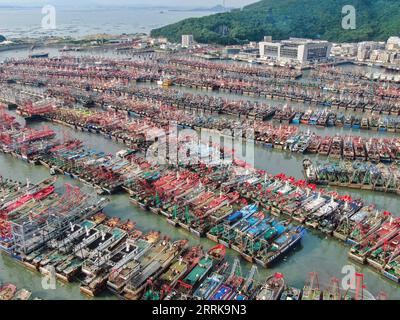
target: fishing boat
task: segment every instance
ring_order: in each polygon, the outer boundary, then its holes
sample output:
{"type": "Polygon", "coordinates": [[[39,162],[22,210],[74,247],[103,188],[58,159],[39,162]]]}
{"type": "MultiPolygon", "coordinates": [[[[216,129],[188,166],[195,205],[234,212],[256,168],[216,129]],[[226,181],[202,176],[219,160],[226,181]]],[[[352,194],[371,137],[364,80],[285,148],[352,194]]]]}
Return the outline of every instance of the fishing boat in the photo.
{"type": "Polygon", "coordinates": [[[340,287],[339,279],[335,278],[332,278],[328,287],[322,293],[322,300],[341,300],[342,298],[340,287]]]}
{"type": "Polygon", "coordinates": [[[132,277],[134,277],[141,268],[141,259],[159,242],[160,233],[156,232],[151,232],[142,238],[137,239],[134,243],[132,247],[133,253],[123,257],[114,263],[114,257],[111,258],[111,267],[110,274],[107,283],[107,288],[113,292],[120,293],[123,289],[125,285],[129,282],[132,277]]]}
{"type": "Polygon", "coordinates": [[[351,249],[348,254],[350,258],[360,263],[366,263],[368,257],[377,249],[386,242],[390,241],[393,238],[400,232],[400,219],[393,219],[393,217],[390,217],[389,221],[384,222],[379,228],[374,228],[371,233],[371,230],[367,231],[365,235],[360,242],[356,243],[351,249]]]}
{"type": "Polygon", "coordinates": [[[353,137],[354,155],[356,160],[358,160],[365,161],[366,157],[366,153],[364,145],[364,143],[361,137],[355,137],[354,139],[353,137]]]}
{"type": "Polygon", "coordinates": [[[356,116],[355,116],[353,120],[351,128],[354,129],[360,129],[361,127],[361,121],[360,117],[356,116]]]}
{"type": "Polygon", "coordinates": [[[400,283],[400,250],[398,246],[392,253],[392,254],[386,264],[381,271],[384,276],[397,284],[400,283]]]}
{"type": "Polygon", "coordinates": [[[37,53],[33,53],[29,54],[29,58],[33,59],[38,58],[36,59],[43,58],[48,58],[49,54],[48,52],[39,52],[37,53]]]}
{"type": "Polygon", "coordinates": [[[296,112],[294,118],[292,119],[292,123],[295,124],[300,124],[300,121],[304,113],[300,111],[298,112],[296,112]]]}
{"type": "Polygon", "coordinates": [[[336,121],[337,117],[336,113],[329,113],[328,116],[327,125],[328,127],[332,127],[336,125],[336,121]]]}
{"type": "Polygon", "coordinates": [[[256,279],[257,274],[258,270],[256,265],[253,265],[248,274],[246,278],[242,278],[240,269],[239,267],[239,272],[237,276],[233,277],[234,282],[231,282],[235,289],[236,293],[230,296],[230,300],[237,301],[247,300],[252,299],[255,294],[260,290],[260,286],[256,279]]]}
{"type": "Polygon", "coordinates": [[[103,269],[102,270],[97,272],[90,275],[86,275],[82,281],[81,282],[80,288],[80,292],[90,297],[94,297],[98,295],[98,294],[102,292],[106,284],[109,274],[107,270],[103,269]]]}
{"type": "Polygon", "coordinates": [[[390,239],[385,239],[383,243],[372,251],[367,258],[367,264],[381,272],[386,265],[394,261],[399,250],[400,231],[396,236],[390,239]]]}
{"type": "Polygon", "coordinates": [[[0,289],[0,300],[12,300],[16,293],[17,289],[15,285],[11,284],[4,284],[0,289]]]}
{"type": "Polygon", "coordinates": [[[277,227],[269,230],[264,236],[264,240],[270,241],[269,239],[276,237],[275,239],[270,246],[265,246],[265,248],[260,250],[257,255],[254,259],[256,263],[264,267],[268,267],[275,263],[282,258],[300,242],[305,233],[305,229],[299,226],[295,227],[289,226],[286,228],[282,228],[284,226],[281,225],[277,227]],[[276,231],[280,229],[286,231],[281,234],[276,238],[277,234],[283,231],[276,231]]]}
{"type": "Polygon", "coordinates": [[[330,154],[331,149],[333,140],[332,137],[326,137],[324,138],[323,138],[319,148],[318,151],[319,154],[324,155],[326,156],[330,154]]]}
{"type": "Polygon", "coordinates": [[[281,295],[280,300],[296,300],[296,301],[301,299],[301,290],[294,287],[289,286],[285,286],[285,287],[281,295]]]}
{"type": "Polygon", "coordinates": [[[38,267],[39,271],[43,274],[48,274],[53,268],[59,264],[64,262],[68,257],[68,255],[60,252],[56,250],[50,250],[49,252],[42,256],[42,257],[39,263],[38,262],[38,267]]]}
{"type": "Polygon", "coordinates": [[[308,124],[313,125],[317,125],[318,122],[322,115],[322,112],[317,112],[319,113],[314,113],[310,118],[308,124]]]}
{"type": "Polygon", "coordinates": [[[283,274],[279,273],[275,273],[275,274],[267,278],[266,282],[263,284],[260,290],[257,294],[255,298],[257,300],[279,300],[280,297],[284,290],[285,286],[285,282],[283,274]]]}
{"type": "Polygon", "coordinates": [[[209,300],[222,300],[245,299],[245,295],[238,296],[237,293],[241,292],[241,287],[245,285],[245,278],[242,276],[241,271],[240,263],[239,259],[235,259],[230,271],[226,279],[215,291],[209,298],[209,300]]]}
{"type": "Polygon", "coordinates": [[[303,116],[301,118],[300,123],[303,124],[308,124],[313,114],[313,110],[309,109],[303,114],[303,116]]]}
{"type": "Polygon", "coordinates": [[[383,132],[387,131],[388,121],[388,119],[386,119],[380,118],[378,124],[378,131],[383,132]]]}
{"type": "Polygon", "coordinates": [[[321,221],[325,218],[335,213],[339,208],[339,202],[335,201],[333,197],[334,196],[332,196],[330,201],[325,204],[316,211],[307,217],[306,224],[306,225],[311,227],[316,228],[319,226],[321,221]]]}
{"type": "Polygon", "coordinates": [[[329,157],[335,159],[340,159],[342,158],[343,146],[343,141],[342,137],[338,136],[334,136],[336,137],[333,137],[331,148],[330,147],[329,157]]]}
{"type": "Polygon", "coordinates": [[[89,220],[85,220],[80,223],[76,224],[70,223],[70,228],[66,231],[65,235],[63,235],[59,238],[51,239],[48,244],[49,247],[55,249],[57,248],[60,252],[69,252],[73,246],[74,242],[78,242],[82,240],[84,236],[88,231],[96,226],[96,222],[89,220]]]}
{"type": "Polygon", "coordinates": [[[71,255],[67,257],[64,261],[59,264],[55,266],[56,275],[57,279],[67,283],[72,281],[75,276],[80,272],[82,265],[84,261],[78,258],[76,258],[72,253],[71,255]]]}
{"type": "MultiPolygon", "coordinates": [[[[318,114],[317,119],[315,123],[316,126],[322,128],[327,126],[327,124],[329,117],[330,114],[326,111],[324,110],[318,114]]],[[[311,122],[311,119],[310,120],[311,122]]]]}
{"type": "Polygon", "coordinates": [[[352,137],[347,137],[344,139],[343,148],[343,158],[347,160],[354,160],[354,152],[353,141],[352,137]]]}
{"type": "Polygon", "coordinates": [[[169,294],[173,289],[177,283],[179,279],[183,278],[189,272],[198,264],[203,255],[202,248],[199,246],[189,249],[184,255],[180,257],[168,268],[166,272],[161,275],[158,279],[153,282],[149,283],[149,289],[144,293],[143,298],[145,300],[161,300],[169,294]]]}
{"type": "Polygon", "coordinates": [[[307,152],[310,153],[314,154],[318,153],[318,151],[321,145],[322,141],[322,137],[315,135],[314,134],[311,138],[311,140],[307,148],[307,152]]]}
{"type": "Polygon", "coordinates": [[[309,276],[309,279],[305,285],[303,289],[302,298],[302,300],[321,300],[321,295],[322,293],[319,287],[318,274],[315,272],[311,272],[309,276]]]}
{"type": "Polygon", "coordinates": [[[335,126],[336,125],[338,127],[343,127],[344,125],[345,119],[345,115],[343,113],[339,113],[336,118],[335,126]]]}
{"type": "Polygon", "coordinates": [[[189,273],[182,278],[178,280],[177,285],[178,290],[188,293],[193,292],[206,276],[210,273],[213,268],[218,268],[222,263],[225,257],[226,252],[226,248],[221,245],[216,245],[208,251],[207,255],[202,258],[193,268],[189,273]]]}
{"type": "Polygon", "coordinates": [[[355,116],[351,115],[346,117],[345,118],[343,125],[344,128],[351,128],[354,120],[354,117],[355,116]]]}
{"type": "Polygon", "coordinates": [[[226,263],[219,267],[217,271],[216,271],[204,280],[194,292],[192,296],[194,300],[208,300],[214,293],[223,282],[224,281],[226,277],[224,274],[227,268],[228,268],[228,264],[226,263]]]}
{"type": "Polygon", "coordinates": [[[13,298],[13,300],[29,300],[29,299],[31,296],[31,291],[30,291],[26,289],[22,289],[18,290],[13,298]]]}
{"type": "MultiPolygon", "coordinates": [[[[333,233],[333,236],[343,241],[347,241],[351,233],[355,230],[357,225],[362,222],[367,220],[369,216],[375,212],[375,208],[373,207],[364,207],[350,215],[346,215],[342,217],[336,229],[333,233]]],[[[350,243],[354,244],[353,240],[349,239],[350,243]]]]}
{"type": "Polygon", "coordinates": [[[182,252],[187,244],[187,240],[181,240],[171,243],[168,241],[164,240],[151,250],[150,250],[148,254],[143,257],[140,263],[141,264],[141,268],[138,273],[133,276],[124,289],[123,297],[128,300],[137,300],[141,297],[149,279],[155,279],[170,265],[174,258],[182,252]]]}
{"type": "Polygon", "coordinates": [[[363,117],[361,120],[361,129],[369,129],[369,119],[367,117],[363,117]]]}

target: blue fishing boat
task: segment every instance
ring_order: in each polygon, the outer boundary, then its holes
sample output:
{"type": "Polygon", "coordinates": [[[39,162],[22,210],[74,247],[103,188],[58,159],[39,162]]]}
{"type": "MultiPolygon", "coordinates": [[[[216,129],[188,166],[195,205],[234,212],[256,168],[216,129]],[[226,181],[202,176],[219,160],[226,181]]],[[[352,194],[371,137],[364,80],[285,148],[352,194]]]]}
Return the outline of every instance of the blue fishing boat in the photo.
{"type": "Polygon", "coordinates": [[[210,300],[229,300],[230,296],[232,296],[234,293],[234,289],[231,287],[225,284],[222,284],[217,290],[209,299],[210,300]]]}
{"type": "Polygon", "coordinates": [[[355,117],[353,122],[352,125],[352,129],[360,129],[361,127],[361,119],[359,117],[355,117]]]}
{"type": "Polygon", "coordinates": [[[219,286],[224,280],[226,278],[222,275],[217,273],[214,273],[205,280],[198,288],[193,294],[193,298],[197,300],[208,300],[213,294],[219,286]]]}
{"type": "Polygon", "coordinates": [[[344,128],[350,129],[352,126],[352,125],[354,118],[353,116],[349,116],[345,118],[343,125],[344,128]]]}
{"type": "Polygon", "coordinates": [[[318,121],[318,120],[322,114],[322,112],[318,112],[318,113],[315,114],[315,113],[310,117],[309,124],[312,125],[316,125],[318,121]]]}
{"type": "Polygon", "coordinates": [[[303,114],[303,112],[297,112],[294,117],[292,121],[293,124],[300,124],[300,121],[303,114]]]}
{"type": "Polygon", "coordinates": [[[300,243],[301,240],[305,233],[305,229],[300,226],[295,227],[288,227],[287,231],[282,234],[274,240],[270,247],[266,247],[265,249],[260,251],[258,255],[255,259],[256,263],[264,267],[269,267],[280,259],[290,250],[300,243]]]}
{"type": "Polygon", "coordinates": [[[252,205],[247,206],[239,211],[237,211],[233,213],[224,219],[228,224],[233,224],[237,222],[241,219],[245,219],[256,212],[257,212],[258,208],[259,207],[255,204],[250,204],[252,205]]]}

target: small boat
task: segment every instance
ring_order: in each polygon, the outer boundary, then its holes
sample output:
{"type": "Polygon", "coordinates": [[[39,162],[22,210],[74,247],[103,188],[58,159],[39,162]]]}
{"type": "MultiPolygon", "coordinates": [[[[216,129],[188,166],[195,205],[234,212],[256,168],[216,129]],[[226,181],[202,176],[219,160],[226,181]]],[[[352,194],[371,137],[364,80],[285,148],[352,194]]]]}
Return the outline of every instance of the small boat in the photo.
{"type": "Polygon", "coordinates": [[[204,280],[193,294],[193,298],[197,300],[208,300],[216,291],[219,287],[223,283],[225,279],[225,275],[224,274],[229,264],[225,263],[216,271],[204,280]]]}
{"type": "Polygon", "coordinates": [[[303,115],[303,112],[296,112],[296,113],[293,119],[292,118],[292,123],[295,124],[300,124],[300,121],[303,115]]]}
{"type": "Polygon", "coordinates": [[[283,290],[281,297],[280,296],[280,300],[300,300],[301,296],[301,291],[300,289],[288,286],[283,290]]]}
{"type": "Polygon", "coordinates": [[[25,289],[21,289],[17,291],[13,299],[14,300],[29,300],[29,299],[31,296],[31,292],[25,289]]]}
{"type": "Polygon", "coordinates": [[[49,57],[49,53],[47,52],[40,52],[36,53],[33,53],[29,55],[29,58],[33,59],[38,58],[47,58],[49,57]]]}
{"type": "Polygon", "coordinates": [[[279,273],[275,273],[274,275],[269,277],[256,296],[256,300],[278,300],[283,292],[285,285],[283,274],[279,273]]]}
{"type": "Polygon", "coordinates": [[[311,272],[309,278],[308,282],[306,284],[303,289],[302,300],[320,300],[321,298],[321,291],[319,287],[319,285],[318,276],[316,272],[311,272]]]}
{"type": "Polygon", "coordinates": [[[6,284],[0,288],[0,300],[12,300],[17,290],[16,286],[12,284],[6,284]]]}
{"type": "Polygon", "coordinates": [[[341,300],[341,296],[339,280],[336,278],[332,278],[328,288],[327,289],[323,291],[322,298],[324,300],[341,300]]]}

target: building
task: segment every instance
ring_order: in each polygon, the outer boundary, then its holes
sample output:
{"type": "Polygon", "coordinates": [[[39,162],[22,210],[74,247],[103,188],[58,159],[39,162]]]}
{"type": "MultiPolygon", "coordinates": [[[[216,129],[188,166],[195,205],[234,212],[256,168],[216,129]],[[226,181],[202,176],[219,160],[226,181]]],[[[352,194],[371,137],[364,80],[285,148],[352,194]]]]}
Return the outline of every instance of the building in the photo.
{"type": "Polygon", "coordinates": [[[150,44],[154,46],[163,44],[167,44],[168,42],[167,38],[163,37],[159,37],[161,38],[151,38],[150,40],[150,44]]]}
{"type": "Polygon", "coordinates": [[[187,48],[191,47],[194,43],[194,40],[193,35],[182,35],[182,47],[187,48]]]}
{"type": "Polygon", "coordinates": [[[372,50],[372,51],[369,58],[370,61],[381,63],[385,63],[389,62],[389,58],[390,56],[387,50],[372,50]]]}
{"type": "Polygon", "coordinates": [[[400,50],[400,37],[390,37],[387,42],[386,45],[386,49],[389,50],[400,50]]]}
{"type": "MultiPolygon", "coordinates": [[[[373,51],[377,50],[381,50],[385,48],[385,44],[383,42],[365,41],[366,42],[362,42],[358,43],[357,58],[358,61],[363,61],[368,60],[370,59],[373,52],[373,51]]],[[[376,56],[376,53],[373,54],[376,56]]]]}
{"type": "Polygon", "coordinates": [[[315,62],[324,61],[328,59],[330,55],[330,51],[332,46],[330,42],[326,41],[318,40],[295,38],[290,38],[289,40],[285,40],[278,42],[260,42],[259,45],[260,58],[275,61],[282,63],[299,64],[307,64],[315,62]]]}
{"type": "Polygon", "coordinates": [[[239,54],[241,50],[241,47],[231,46],[229,47],[225,47],[223,51],[224,54],[231,55],[239,54]]]}
{"type": "Polygon", "coordinates": [[[337,43],[336,44],[332,44],[331,53],[332,56],[337,57],[354,58],[357,54],[358,43],[337,43]]]}
{"type": "Polygon", "coordinates": [[[264,36],[263,41],[266,42],[272,42],[272,36],[264,36]]]}

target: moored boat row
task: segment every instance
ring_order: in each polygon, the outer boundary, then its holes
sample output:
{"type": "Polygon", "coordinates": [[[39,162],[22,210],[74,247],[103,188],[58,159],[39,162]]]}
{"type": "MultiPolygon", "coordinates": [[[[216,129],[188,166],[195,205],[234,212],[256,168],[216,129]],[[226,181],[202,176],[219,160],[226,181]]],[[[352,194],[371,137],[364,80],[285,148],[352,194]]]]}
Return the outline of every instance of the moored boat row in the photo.
{"type": "Polygon", "coordinates": [[[329,163],[325,164],[314,165],[312,161],[306,158],[303,163],[305,177],[308,182],[320,185],[326,185],[344,187],[358,189],[379,191],[400,194],[400,173],[397,166],[390,166],[371,164],[358,161],[350,162],[329,163]]]}

